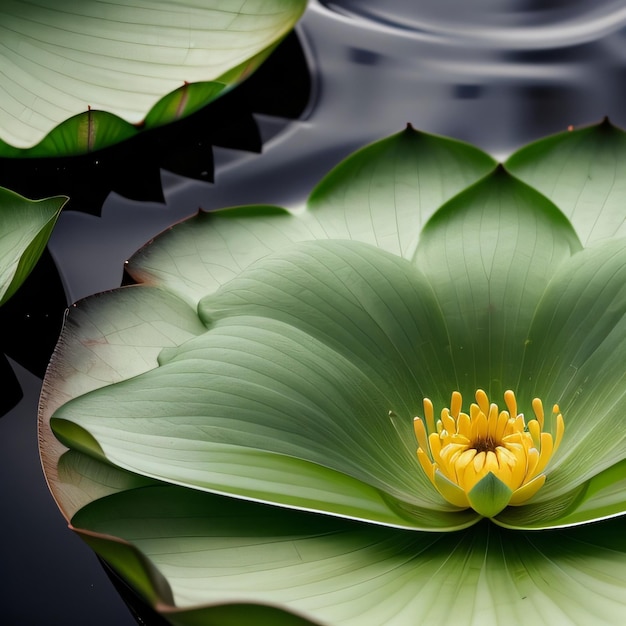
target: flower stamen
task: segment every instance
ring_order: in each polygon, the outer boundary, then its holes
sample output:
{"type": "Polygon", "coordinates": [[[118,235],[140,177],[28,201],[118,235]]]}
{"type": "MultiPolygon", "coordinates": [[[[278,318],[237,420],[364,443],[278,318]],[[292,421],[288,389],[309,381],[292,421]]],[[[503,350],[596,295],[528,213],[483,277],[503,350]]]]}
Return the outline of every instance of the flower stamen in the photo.
{"type": "Polygon", "coordinates": [[[428,478],[447,501],[461,508],[473,508],[483,516],[493,517],[508,505],[516,506],[524,503],[537,492],[546,480],[544,471],[560,444],[564,433],[564,421],[557,404],[552,407],[554,434],[544,432],[545,414],[540,398],[533,399],[532,406],[535,418],[526,422],[523,414],[518,414],[517,401],[513,391],[508,390],[503,394],[507,410],[500,411],[496,403],[490,403],[486,393],[480,389],[475,394],[476,402],[471,404],[469,413],[462,412],[462,395],[457,391],[452,393],[450,408],[444,408],[435,423],[433,404],[429,398],[424,399],[424,418],[416,417],[413,423],[418,446],[417,457],[428,478]]]}

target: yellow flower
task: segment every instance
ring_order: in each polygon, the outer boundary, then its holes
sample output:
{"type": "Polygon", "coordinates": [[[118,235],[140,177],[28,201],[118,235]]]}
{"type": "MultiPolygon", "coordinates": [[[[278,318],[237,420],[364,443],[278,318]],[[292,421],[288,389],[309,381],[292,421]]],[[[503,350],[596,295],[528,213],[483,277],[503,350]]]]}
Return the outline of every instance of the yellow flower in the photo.
{"type": "Polygon", "coordinates": [[[424,399],[424,419],[417,417],[413,421],[418,444],[417,457],[426,474],[442,496],[450,503],[461,508],[471,507],[484,517],[493,517],[508,505],[516,506],[525,502],[537,492],[546,480],[544,471],[563,438],[564,422],[558,406],[553,406],[554,435],[544,431],[544,412],[541,400],[537,397],[531,402],[535,418],[526,422],[523,414],[518,414],[514,391],[508,390],[503,394],[507,410],[500,411],[495,403],[490,404],[486,393],[480,389],[475,393],[476,403],[471,404],[469,414],[461,412],[462,397],[458,390],[452,393],[450,408],[443,409],[439,420],[435,423],[433,404],[428,398],[424,399]]]}

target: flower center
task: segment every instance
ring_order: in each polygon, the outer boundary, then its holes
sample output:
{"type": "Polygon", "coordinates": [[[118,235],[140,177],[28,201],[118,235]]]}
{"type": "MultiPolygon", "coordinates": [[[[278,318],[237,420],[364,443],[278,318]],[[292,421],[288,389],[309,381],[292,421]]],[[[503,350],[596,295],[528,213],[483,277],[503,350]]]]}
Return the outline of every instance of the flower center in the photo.
{"type": "Polygon", "coordinates": [[[475,449],[478,453],[483,452],[496,452],[497,446],[496,442],[492,438],[488,437],[485,439],[478,439],[471,443],[471,447],[475,449]]]}
{"type": "Polygon", "coordinates": [[[476,402],[470,405],[469,413],[462,412],[462,395],[453,391],[450,407],[442,409],[440,417],[435,423],[433,404],[428,398],[424,398],[424,418],[416,417],[413,423],[418,444],[417,457],[427,476],[443,497],[453,505],[463,508],[471,507],[485,517],[493,517],[508,505],[518,505],[524,503],[536,493],[546,480],[544,470],[560,443],[564,432],[564,422],[558,406],[554,405],[552,413],[554,434],[544,431],[545,416],[541,400],[536,398],[531,402],[535,418],[526,422],[523,414],[517,412],[517,403],[514,392],[508,389],[504,395],[506,410],[500,410],[495,403],[490,403],[486,393],[480,389],[476,391],[476,402]]]}

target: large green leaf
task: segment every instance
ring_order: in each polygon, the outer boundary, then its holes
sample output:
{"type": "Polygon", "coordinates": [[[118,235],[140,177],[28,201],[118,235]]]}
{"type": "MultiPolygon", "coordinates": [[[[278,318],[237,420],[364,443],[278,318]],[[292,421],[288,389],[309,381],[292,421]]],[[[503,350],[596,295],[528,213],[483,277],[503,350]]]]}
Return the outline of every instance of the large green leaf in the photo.
{"type": "Polygon", "coordinates": [[[0,8],[0,31],[2,40],[0,93],[3,103],[0,115],[0,154],[4,156],[56,156],[60,147],[66,148],[63,154],[75,154],[106,146],[137,132],[134,126],[145,120],[147,128],[173,121],[191,113],[246,77],[264,60],[278,42],[296,23],[306,6],[306,0],[208,0],[201,2],[186,0],[149,0],[137,6],[117,0],[112,2],[61,0],[6,0],[0,8]],[[103,117],[103,110],[118,117],[103,117]],[[71,123],[59,125],[71,117],[71,123]]]}
{"type": "Polygon", "coordinates": [[[120,467],[162,480],[255,499],[375,521],[423,528],[468,524],[474,516],[431,512],[446,508],[416,463],[412,418],[421,403],[420,385],[431,387],[451,368],[444,352],[436,347],[446,341],[442,325],[428,313],[434,307],[427,285],[408,262],[366,244],[330,242],[308,243],[253,267],[199,306],[201,315],[212,330],[161,355],[159,368],[114,386],[105,387],[64,405],[52,419],[53,430],[68,445],[108,459],[120,467]],[[399,517],[381,509],[379,490],[409,512],[399,517]]]}
{"type": "Polygon", "coordinates": [[[30,273],[44,250],[60,212],[67,199],[66,197],[54,197],[35,201],[27,199],[4,188],[0,188],[0,305],[5,302],[14,294],[30,273]]]}
{"type": "MultiPolygon", "coordinates": [[[[622,193],[600,176],[605,203],[587,204],[584,220],[571,224],[563,199],[549,199],[469,147],[407,130],[360,151],[319,184],[306,206],[290,210],[258,206],[201,214],[169,230],[130,260],[129,272],[144,285],[113,291],[73,309],[46,380],[40,423],[45,472],[62,509],[85,539],[173,624],[181,626],[246,623],[324,624],[619,623],[625,613],[626,549],[623,538],[625,438],[623,433],[625,340],[624,239],[585,249],[580,245],[606,234],[622,193]],[[455,388],[469,395],[482,386],[500,403],[504,388],[515,388],[521,410],[529,415],[532,396],[562,405],[566,437],[548,468],[546,484],[530,502],[503,510],[491,524],[443,502],[420,468],[411,423],[426,395],[440,408],[455,388]]],[[[486,509],[495,481],[476,494],[486,509]]]]}
{"type": "MultiPolygon", "coordinates": [[[[72,520],[96,550],[127,576],[141,554],[167,578],[176,608],[164,609],[173,625],[217,624],[216,615],[227,617],[231,609],[236,616],[242,602],[272,607],[277,606],[320,624],[361,624],[365,626],[474,624],[478,615],[482,624],[619,624],[625,613],[626,541],[622,522],[603,523],[574,530],[531,533],[504,530],[485,522],[464,531],[452,533],[418,533],[356,523],[233,500],[171,487],[150,487],[102,499],[81,510],[72,520]],[[112,542],[110,536],[119,537],[130,543],[112,542]],[[192,609],[187,620],[185,607],[208,606],[192,609]]],[[[139,587],[147,598],[159,597],[159,589],[149,576],[150,570],[145,564],[139,587]]],[[[158,598],[167,604],[168,596],[158,598]]]]}

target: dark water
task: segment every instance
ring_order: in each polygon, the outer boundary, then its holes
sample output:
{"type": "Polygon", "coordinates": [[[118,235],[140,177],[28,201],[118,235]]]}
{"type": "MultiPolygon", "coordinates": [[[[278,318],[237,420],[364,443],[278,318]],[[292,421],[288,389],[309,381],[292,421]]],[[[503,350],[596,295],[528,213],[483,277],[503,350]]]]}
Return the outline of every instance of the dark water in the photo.
{"type": "MultiPolygon", "coordinates": [[[[123,183],[102,179],[92,199],[81,190],[82,201],[96,209],[75,204],[61,216],[49,246],[53,279],[41,268],[18,305],[3,318],[4,350],[29,369],[12,363],[25,396],[20,405],[0,419],[0,491],[4,500],[0,544],[2,624],[51,626],[108,625],[130,626],[136,622],[92,552],[70,533],[48,492],[39,465],[36,446],[36,406],[43,369],[64,305],[90,294],[119,286],[123,278],[123,262],[144,242],[175,221],[194,214],[200,206],[206,209],[246,203],[299,204],[317,180],[343,157],[367,142],[400,131],[409,121],[417,128],[470,141],[501,158],[528,141],[569,127],[593,123],[608,115],[617,125],[626,126],[626,4],[607,0],[420,0],[344,0],[311,5],[297,32],[313,78],[307,105],[295,120],[268,105],[255,117],[262,154],[247,149],[215,148],[213,162],[208,144],[189,148],[200,161],[193,166],[162,172],[156,195],[133,193],[151,173],[126,162],[124,169],[130,176],[123,183]]],[[[276,101],[283,103],[302,97],[302,77],[281,65],[279,86],[272,87],[276,101]]],[[[172,149],[184,162],[187,148],[174,143],[172,149]]]]}

